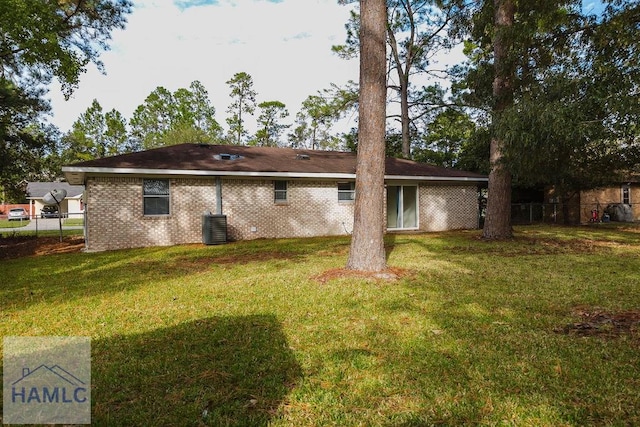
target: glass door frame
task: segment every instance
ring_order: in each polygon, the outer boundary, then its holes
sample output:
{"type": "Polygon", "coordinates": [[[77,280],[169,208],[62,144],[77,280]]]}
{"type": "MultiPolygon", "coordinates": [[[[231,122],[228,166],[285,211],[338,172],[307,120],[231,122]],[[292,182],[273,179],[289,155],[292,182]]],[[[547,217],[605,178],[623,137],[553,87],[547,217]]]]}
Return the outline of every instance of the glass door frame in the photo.
{"type": "Polygon", "coordinates": [[[393,231],[408,230],[418,230],[420,222],[419,221],[419,185],[416,183],[407,184],[399,183],[390,183],[385,186],[385,191],[386,201],[385,206],[386,215],[385,219],[387,230],[393,231]],[[405,189],[409,188],[414,188],[415,192],[413,211],[413,215],[415,218],[415,225],[409,227],[405,227],[404,214],[405,211],[404,200],[405,189]],[[396,224],[392,227],[389,223],[389,190],[392,186],[396,188],[396,210],[397,214],[396,219],[396,224]],[[400,227],[397,226],[398,222],[402,223],[400,227]]]}

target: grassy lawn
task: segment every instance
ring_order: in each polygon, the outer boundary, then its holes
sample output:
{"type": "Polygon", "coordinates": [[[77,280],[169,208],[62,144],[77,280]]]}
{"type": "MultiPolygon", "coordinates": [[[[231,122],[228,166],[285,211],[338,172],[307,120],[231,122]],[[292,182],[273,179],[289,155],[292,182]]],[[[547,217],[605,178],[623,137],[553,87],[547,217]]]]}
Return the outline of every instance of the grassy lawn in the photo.
{"type": "Polygon", "coordinates": [[[29,224],[31,220],[11,221],[10,221],[6,219],[0,219],[0,229],[7,228],[16,228],[23,227],[29,224]]]}
{"type": "Polygon", "coordinates": [[[82,218],[67,218],[63,220],[63,226],[80,226],[84,225],[84,219],[82,218]]]}
{"type": "Polygon", "coordinates": [[[387,236],[388,265],[403,273],[396,282],[326,273],[345,266],[349,245],[348,237],[250,241],[217,246],[199,245],[31,257],[1,261],[0,326],[1,335],[80,335],[92,337],[92,420],[94,425],[343,426],[503,425],[531,426],[640,425],[640,228],[608,226],[571,228],[535,226],[517,228],[517,238],[507,242],[483,242],[478,231],[387,236]]]}

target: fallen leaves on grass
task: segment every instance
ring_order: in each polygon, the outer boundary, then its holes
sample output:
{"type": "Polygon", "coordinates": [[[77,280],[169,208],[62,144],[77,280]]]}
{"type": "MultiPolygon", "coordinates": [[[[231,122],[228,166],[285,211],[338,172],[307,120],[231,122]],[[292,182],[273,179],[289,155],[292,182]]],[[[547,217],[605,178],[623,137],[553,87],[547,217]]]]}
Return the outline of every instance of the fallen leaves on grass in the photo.
{"type": "Polygon", "coordinates": [[[601,308],[593,307],[578,307],[573,310],[573,314],[579,317],[580,321],[569,324],[561,328],[557,328],[556,332],[581,336],[595,336],[616,337],[625,334],[629,335],[640,332],[640,311],[626,311],[614,313],[601,308]]]}

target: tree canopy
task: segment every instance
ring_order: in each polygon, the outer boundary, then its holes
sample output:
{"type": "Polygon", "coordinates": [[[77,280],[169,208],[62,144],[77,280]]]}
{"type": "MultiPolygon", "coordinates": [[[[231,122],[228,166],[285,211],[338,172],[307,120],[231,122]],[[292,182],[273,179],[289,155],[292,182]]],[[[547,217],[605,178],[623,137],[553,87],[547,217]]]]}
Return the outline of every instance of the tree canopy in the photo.
{"type": "MultiPolygon", "coordinates": [[[[489,136],[500,155],[492,158],[492,168],[503,168],[518,185],[553,185],[563,194],[615,181],[617,172],[628,171],[637,165],[639,112],[637,99],[640,76],[637,60],[639,50],[640,4],[626,0],[606,1],[601,12],[594,13],[584,12],[581,1],[523,1],[501,0],[497,2],[486,1],[461,16],[469,17],[464,28],[468,35],[466,49],[469,59],[467,66],[458,69],[462,78],[453,83],[461,101],[475,109],[480,125],[478,131],[489,136]],[[510,4],[513,16],[511,24],[503,28],[496,27],[497,5],[510,4]],[[496,50],[496,40],[503,44],[503,50],[496,50]],[[495,92],[496,88],[507,89],[500,94],[495,92]],[[495,81],[502,73],[502,82],[495,81]]],[[[504,209],[502,215],[510,214],[504,209]]]]}
{"type": "Polygon", "coordinates": [[[266,101],[257,105],[260,111],[258,119],[258,128],[254,142],[255,145],[266,146],[279,146],[282,133],[290,126],[280,122],[289,116],[286,105],[279,101],[266,101]]]}
{"type": "Polygon", "coordinates": [[[238,72],[227,82],[231,90],[230,95],[232,102],[227,111],[232,115],[226,119],[229,126],[229,134],[235,144],[242,145],[242,138],[247,136],[247,131],[245,126],[246,114],[253,114],[256,106],[256,93],[253,87],[253,80],[251,76],[245,72],[238,72]]]}
{"type": "MultiPolygon", "coordinates": [[[[420,119],[427,112],[442,105],[444,101],[427,96],[434,92],[424,86],[426,79],[441,78],[445,76],[444,72],[435,68],[437,55],[450,50],[456,43],[455,37],[446,33],[455,12],[454,2],[426,0],[396,0],[387,2],[387,20],[386,41],[389,47],[388,66],[388,87],[394,95],[390,95],[389,102],[399,107],[389,110],[389,118],[400,123],[401,147],[401,156],[411,158],[412,145],[419,139],[420,119]]],[[[360,16],[357,12],[352,12],[349,21],[346,25],[347,37],[344,45],[333,46],[332,50],[344,58],[352,58],[358,55],[360,16]]]]}
{"type": "Polygon", "coordinates": [[[49,169],[40,160],[55,150],[56,132],[44,124],[43,115],[49,111],[49,105],[44,99],[47,85],[55,79],[60,83],[62,92],[68,97],[78,85],[79,77],[91,62],[102,68],[98,55],[108,47],[111,31],[124,27],[126,15],[131,11],[131,3],[127,0],[102,0],[86,1],[80,0],[58,1],[24,0],[3,0],[0,4],[0,118],[0,183],[8,194],[20,194],[23,180],[47,174],[49,169]]]}
{"type": "Polygon", "coordinates": [[[221,128],[215,118],[215,108],[211,105],[206,88],[197,80],[192,82],[188,88],[179,88],[173,93],[161,86],[158,87],[148,95],[143,104],[139,105],[134,112],[130,121],[131,137],[136,146],[145,149],[188,142],[195,142],[206,143],[219,142],[221,138],[221,128]]]}

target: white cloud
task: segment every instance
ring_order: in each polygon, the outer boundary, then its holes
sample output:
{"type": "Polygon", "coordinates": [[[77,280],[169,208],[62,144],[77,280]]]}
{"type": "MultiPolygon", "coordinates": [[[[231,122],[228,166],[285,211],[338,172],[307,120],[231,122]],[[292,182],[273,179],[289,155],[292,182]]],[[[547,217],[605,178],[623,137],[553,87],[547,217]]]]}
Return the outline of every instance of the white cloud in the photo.
{"type": "Polygon", "coordinates": [[[79,87],[69,101],[65,101],[56,86],[50,92],[54,116],[52,120],[62,131],[67,131],[75,120],[88,108],[95,97],[106,111],[116,108],[128,119],[149,93],[160,85],[172,91],[198,80],[204,84],[216,109],[216,119],[225,127],[226,109],[230,102],[227,81],[237,72],[246,72],[252,76],[259,101],[279,100],[285,103],[293,117],[306,97],[334,83],[341,84],[358,78],[358,62],[341,60],[330,51],[331,45],[342,43],[346,37],[344,27],[349,15],[349,8],[338,5],[336,0],[285,0],[278,2],[259,0],[220,0],[211,4],[189,7],[184,0],[177,5],[168,0],[137,0],[125,30],[114,32],[110,50],[101,56],[108,75],[102,75],[92,67],[82,76],[79,87]]]}

